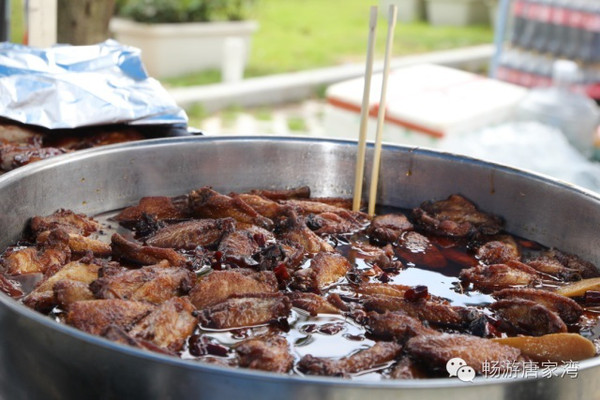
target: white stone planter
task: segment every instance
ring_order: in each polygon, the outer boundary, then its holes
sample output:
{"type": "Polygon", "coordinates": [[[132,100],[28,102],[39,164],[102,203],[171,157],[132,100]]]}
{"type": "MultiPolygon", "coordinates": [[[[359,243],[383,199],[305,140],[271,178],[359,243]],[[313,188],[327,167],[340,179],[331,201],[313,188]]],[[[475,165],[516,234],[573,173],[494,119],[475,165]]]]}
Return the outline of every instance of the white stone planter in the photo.
{"type": "Polygon", "coordinates": [[[170,77],[208,69],[221,69],[230,75],[239,75],[239,71],[243,72],[248,59],[251,40],[251,36],[258,28],[258,24],[254,21],[217,22],[199,23],[145,24],[119,18],[113,18],[110,23],[110,29],[117,41],[141,49],[143,62],[150,76],[158,78],[170,77]]]}
{"type": "Polygon", "coordinates": [[[440,26],[440,25],[463,26],[478,24],[484,24],[489,23],[489,14],[488,9],[482,0],[426,0],[428,21],[431,25],[440,26]]]}

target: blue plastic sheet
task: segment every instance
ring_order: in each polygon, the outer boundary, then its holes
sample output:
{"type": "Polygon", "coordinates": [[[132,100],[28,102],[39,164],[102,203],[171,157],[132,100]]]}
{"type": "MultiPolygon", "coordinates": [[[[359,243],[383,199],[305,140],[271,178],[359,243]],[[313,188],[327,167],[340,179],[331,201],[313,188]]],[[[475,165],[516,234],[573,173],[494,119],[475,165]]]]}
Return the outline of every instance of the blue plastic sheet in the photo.
{"type": "Polygon", "coordinates": [[[158,81],[148,76],[142,64],[139,49],[123,45],[113,40],[108,40],[97,45],[81,46],[59,45],[43,49],[8,43],[0,43],[0,116],[21,122],[53,129],[122,123],[135,125],[152,124],[187,125],[187,115],[174,101],[158,81]]]}

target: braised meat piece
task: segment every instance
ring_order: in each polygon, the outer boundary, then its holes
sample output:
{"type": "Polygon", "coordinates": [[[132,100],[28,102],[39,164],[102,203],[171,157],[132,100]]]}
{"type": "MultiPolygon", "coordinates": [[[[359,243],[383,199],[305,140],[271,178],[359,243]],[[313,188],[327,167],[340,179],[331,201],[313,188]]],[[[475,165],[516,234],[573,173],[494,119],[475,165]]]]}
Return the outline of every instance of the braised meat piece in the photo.
{"type": "Polygon", "coordinates": [[[148,245],[158,247],[192,250],[199,246],[212,249],[216,248],[225,234],[232,232],[235,228],[235,221],[231,218],[226,218],[222,219],[207,219],[187,221],[167,226],[159,230],[150,238],[146,241],[148,245]]]}
{"type": "Polygon", "coordinates": [[[50,235],[47,242],[35,247],[28,247],[16,250],[11,249],[4,253],[2,257],[1,262],[4,272],[9,275],[19,275],[33,273],[41,273],[47,275],[51,275],[71,260],[71,252],[68,246],[69,236],[63,231],[58,230],[54,234],[50,235]]]}
{"type": "Polygon", "coordinates": [[[400,237],[403,232],[410,231],[414,229],[413,225],[404,214],[386,214],[374,217],[366,231],[372,243],[381,245],[396,242],[400,237]]]}
{"type": "Polygon", "coordinates": [[[68,310],[71,303],[79,301],[96,299],[95,298],[89,287],[89,283],[67,279],[63,279],[54,284],[53,289],[57,305],[64,310],[68,310]]]}
{"type": "Polygon", "coordinates": [[[290,352],[287,340],[283,337],[273,334],[247,339],[233,346],[237,354],[240,366],[259,370],[283,373],[287,372],[292,368],[294,359],[290,352]]]}
{"type": "Polygon", "coordinates": [[[285,212],[285,216],[278,221],[278,225],[276,231],[279,232],[279,239],[293,243],[297,247],[303,248],[307,253],[314,254],[321,252],[333,252],[334,250],[332,246],[309,229],[303,219],[292,209],[287,209],[285,212]]]}
{"type": "Polygon", "coordinates": [[[447,264],[447,260],[438,248],[431,243],[427,237],[417,232],[409,231],[402,234],[397,241],[397,245],[394,249],[396,255],[407,263],[411,263],[418,266],[424,266],[430,268],[444,268],[447,264]]]}
{"type": "Polygon", "coordinates": [[[33,233],[37,235],[45,231],[53,230],[57,228],[61,228],[69,233],[77,233],[87,237],[92,233],[96,232],[101,229],[101,225],[97,221],[83,214],[77,214],[70,210],[61,209],[46,217],[37,216],[32,218],[30,222],[30,227],[33,233]]]}
{"type": "Polygon", "coordinates": [[[9,171],[27,164],[60,155],[67,153],[68,151],[62,148],[46,147],[41,147],[35,144],[2,144],[0,147],[0,168],[4,171],[9,171]]]}
{"type": "Polygon", "coordinates": [[[172,266],[184,267],[188,264],[186,257],[172,249],[150,246],[143,246],[136,242],[129,241],[116,232],[111,238],[111,245],[112,255],[114,258],[142,265],[151,265],[156,264],[165,259],[172,266]]]}
{"type": "Polygon", "coordinates": [[[305,199],[310,197],[311,189],[307,186],[304,186],[296,188],[281,190],[263,190],[255,189],[248,192],[251,194],[260,196],[274,201],[294,199],[305,199]]]}
{"type": "Polygon", "coordinates": [[[440,373],[447,376],[446,363],[453,358],[461,358],[479,374],[483,373],[485,363],[497,365],[501,372],[505,371],[507,367],[512,366],[517,362],[524,361],[518,349],[496,343],[490,340],[468,335],[443,333],[431,335],[421,335],[411,338],[406,345],[406,350],[413,360],[417,360],[419,365],[434,373],[440,373]]]}
{"type": "Polygon", "coordinates": [[[525,287],[540,282],[540,276],[536,270],[527,265],[517,261],[510,261],[504,264],[497,264],[482,266],[477,266],[467,269],[461,271],[460,276],[461,281],[472,283],[474,287],[484,292],[491,292],[495,290],[512,287],[525,287]]]}
{"type": "Polygon", "coordinates": [[[269,244],[275,243],[275,238],[272,233],[262,228],[255,226],[248,226],[247,228],[234,231],[227,234],[223,237],[218,247],[218,251],[222,252],[221,262],[233,264],[242,267],[251,267],[258,266],[259,262],[251,257],[269,244]]]}
{"type": "Polygon", "coordinates": [[[270,219],[262,216],[246,203],[237,195],[229,196],[223,195],[215,191],[208,187],[204,187],[193,191],[189,194],[189,199],[190,209],[193,216],[199,218],[233,218],[238,222],[256,225],[266,229],[271,230],[274,222],[270,219]]]}
{"type": "Polygon", "coordinates": [[[64,232],[68,237],[68,246],[73,254],[85,254],[89,252],[93,253],[97,257],[105,257],[111,254],[111,249],[110,245],[97,239],[85,236],[81,234],[64,231],[62,227],[50,230],[44,231],[37,235],[36,242],[39,244],[45,245],[50,239],[53,233],[57,233],[57,231],[63,231],[58,234],[62,235],[64,232]]]}
{"type": "Polygon", "coordinates": [[[558,314],[550,310],[543,305],[538,304],[534,301],[516,298],[502,300],[492,303],[489,307],[497,313],[504,321],[509,323],[518,333],[534,336],[539,336],[551,333],[566,332],[567,327],[558,314]]]}
{"type": "Polygon", "coordinates": [[[254,194],[238,194],[239,198],[247,204],[259,214],[263,216],[272,220],[276,218],[281,215],[285,207],[274,201],[270,199],[254,194]]]}
{"type": "Polygon", "coordinates": [[[103,276],[92,283],[90,287],[97,298],[145,301],[152,303],[161,303],[173,297],[187,294],[192,287],[195,280],[194,273],[185,268],[175,267],[169,267],[168,262],[163,261],[158,264],[135,269],[122,268],[118,269],[103,269],[103,276]]]}
{"type": "Polygon", "coordinates": [[[183,297],[169,299],[154,309],[146,316],[135,324],[128,333],[133,337],[151,341],[159,347],[173,351],[177,351],[181,350],[186,340],[193,332],[197,325],[198,321],[192,313],[196,310],[187,297],[183,297]]]}
{"type": "Polygon", "coordinates": [[[415,336],[426,335],[435,335],[440,333],[432,329],[424,326],[419,320],[401,312],[386,312],[382,314],[375,312],[368,312],[366,323],[370,334],[378,338],[385,340],[393,340],[399,343],[404,343],[409,339],[415,336]]]}
{"type": "Polygon", "coordinates": [[[202,309],[212,306],[225,300],[234,295],[253,293],[274,293],[278,291],[278,283],[274,273],[270,271],[265,271],[257,272],[247,269],[214,271],[198,279],[197,283],[192,289],[189,294],[190,299],[197,309],[202,309]]]}
{"type": "Polygon", "coordinates": [[[312,259],[309,267],[295,272],[293,278],[292,286],[297,289],[303,291],[310,291],[318,293],[328,285],[333,283],[344,277],[351,268],[351,266],[347,259],[338,253],[319,253],[312,259]]]}
{"type": "Polygon", "coordinates": [[[325,212],[318,214],[310,214],[305,218],[306,225],[318,235],[327,235],[345,233],[350,233],[358,231],[362,229],[362,225],[353,219],[346,219],[338,214],[329,212],[325,212]]]}
{"type": "Polygon", "coordinates": [[[7,278],[4,274],[0,274],[0,292],[4,293],[9,296],[14,298],[18,298],[24,295],[24,291],[20,288],[18,282],[7,278]]]}
{"type": "Polygon", "coordinates": [[[551,249],[544,252],[539,256],[527,261],[527,264],[539,271],[569,281],[578,281],[576,280],[591,278],[600,276],[599,272],[595,265],[585,261],[574,255],[562,252],[555,249],[551,249]]]}
{"type": "Polygon", "coordinates": [[[305,373],[313,375],[336,376],[345,376],[365,371],[392,361],[398,357],[402,349],[400,344],[392,342],[376,342],[373,346],[347,357],[338,360],[315,357],[309,354],[304,356],[298,364],[298,369],[305,373]]]}
{"type": "Polygon", "coordinates": [[[156,306],[146,302],[116,299],[111,299],[107,300],[95,300],[79,301],[71,304],[66,317],[66,323],[76,328],[92,334],[99,335],[103,333],[108,327],[112,325],[128,330],[136,323],[156,308],[156,306]]]}
{"type": "Polygon", "coordinates": [[[105,329],[101,335],[111,341],[126,345],[159,353],[174,356],[178,355],[176,353],[166,349],[160,347],[149,341],[137,338],[132,337],[122,328],[114,325],[110,325],[105,329]]]}
{"type": "Polygon", "coordinates": [[[490,265],[493,264],[500,264],[512,261],[520,261],[520,254],[517,243],[511,236],[506,235],[502,237],[485,243],[477,249],[477,257],[482,263],[490,265]]]}
{"type": "MultiPolygon", "coordinates": [[[[404,298],[405,292],[412,287],[406,285],[402,285],[387,283],[388,284],[380,283],[362,283],[355,287],[355,291],[360,294],[367,295],[384,295],[393,297],[404,298]]],[[[429,296],[426,298],[430,298],[429,296]]]]}
{"type": "Polygon", "coordinates": [[[374,267],[378,267],[382,270],[396,272],[404,268],[402,262],[394,259],[394,247],[391,245],[387,245],[383,247],[375,246],[365,242],[353,241],[347,255],[347,257],[351,263],[354,263],[357,259],[362,260],[367,264],[374,267]]]}
{"type": "MultiPolygon", "coordinates": [[[[31,292],[23,299],[23,303],[28,306],[42,312],[47,312],[60,303],[57,297],[57,291],[65,291],[64,286],[56,286],[63,281],[74,282],[79,282],[87,286],[97,278],[101,265],[94,263],[85,263],[80,261],[76,261],[65,265],[53,275],[44,280],[31,292]]],[[[62,294],[62,302],[68,302],[65,294],[62,294]]]]}
{"type": "Polygon", "coordinates": [[[453,306],[437,301],[423,299],[419,299],[415,301],[384,295],[375,295],[373,296],[365,296],[362,301],[364,308],[369,311],[376,311],[380,313],[384,313],[388,311],[393,311],[400,312],[423,321],[443,327],[448,327],[459,328],[467,326],[480,315],[476,310],[458,306],[453,306]]]}
{"type": "Polygon", "coordinates": [[[583,312],[583,308],[576,302],[569,298],[546,290],[542,290],[527,288],[508,288],[493,293],[492,296],[498,299],[520,299],[529,300],[541,305],[558,314],[565,323],[574,323],[578,321],[583,312]]]}
{"type": "Polygon", "coordinates": [[[280,293],[263,293],[259,294],[253,294],[235,295],[220,303],[202,310],[199,316],[202,326],[218,329],[226,329],[246,327],[260,325],[275,321],[283,318],[287,318],[291,310],[291,302],[287,297],[280,293]]]}
{"type": "Polygon", "coordinates": [[[174,220],[183,219],[189,217],[189,213],[187,209],[187,198],[173,198],[161,196],[153,197],[142,197],[137,205],[128,207],[121,211],[115,218],[115,220],[127,226],[132,224],[142,219],[144,215],[151,216],[157,220],[174,220]]]}
{"type": "Polygon", "coordinates": [[[285,295],[292,301],[292,306],[303,310],[307,312],[312,316],[324,313],[331,314],[339,314],[341,310],[335,305],[330,302],[325,298],[319,295],[312,293],[294,291],[285,295]]]}
{"type": "Polygon", "coordinates": [[[390,372],[389,377],[392,379],[400,379],[404,380],[415,379],[424,379],[429,377],[425,370],[409,357],[405,356],[400,359],[390,372]]]}
{"type": "Polygon", "coordinates": [[[479,233],[486,235],[492,235],[497,233],[502,229],[503,224],[500,218],[479,211],[474,204],[462,196],[455,194],[448,197],[446,200],[434,202],[425,202],[418,208],[413,209],[413,215],[418,225],[425,230],[438,235],[458,237],[464,237],[479,233]]]}

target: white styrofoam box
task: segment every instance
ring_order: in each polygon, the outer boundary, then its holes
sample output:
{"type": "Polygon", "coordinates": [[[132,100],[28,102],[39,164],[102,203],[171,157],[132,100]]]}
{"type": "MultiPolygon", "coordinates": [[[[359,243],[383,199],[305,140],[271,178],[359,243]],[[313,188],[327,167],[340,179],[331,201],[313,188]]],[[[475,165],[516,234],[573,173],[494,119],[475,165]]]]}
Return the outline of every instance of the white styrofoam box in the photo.
{"type": "Polygon", "coordinates": [[[437,26],[445,25],[456,26],[464,26],[476,24],[485,24],[489,22],[489,14],[487,6],[480,0],[426,0],[426,7],[428,20],[430,24],[437,26]]]}
{"type": "MultiPolygon", "coordinates": [[[[385,124],[382,132],[384,141],[420,146],[436,147],[440,139],[448,135],[454,135],[472,131],[507,120],[514,107],[527,92],[524,88],[471,73],[443,66],[428,64],[422,64],[390,71],[388,81],[385,124]]],[[[358,78],[331,85],[326,92],[328,106],[325,111],[324,125],[327,136],[357,139],[359,130],[364,78],[358,78]]],[[[378,109],[378,104],[380,100],[382,75],[377,74],[372,77],[369,108],[371,116],[369,120],[368,131],[368,140],[374,140],[378,109]]]]}

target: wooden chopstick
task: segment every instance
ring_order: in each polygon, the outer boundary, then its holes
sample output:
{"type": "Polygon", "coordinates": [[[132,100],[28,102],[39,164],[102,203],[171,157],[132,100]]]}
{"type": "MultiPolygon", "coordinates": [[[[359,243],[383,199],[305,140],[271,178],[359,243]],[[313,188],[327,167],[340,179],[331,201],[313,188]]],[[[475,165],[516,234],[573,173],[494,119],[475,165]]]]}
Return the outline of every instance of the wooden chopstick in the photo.
{"type": "Polygon", "coordinates": [[[368,214],[372,216],[375,214],[375,210],[379,175],[381,158],[382,138],[382,133],[386,109],[387,79],[388,81],[390,59],[393,42],[393,36],[396,23],[397,7],[393,4],[389,6],[388,27],[384,64],[381,91],[381,95],[379,105],[377,127],[371,174],[369,198],[368,210],[368,214]]]}
{"type": "Polygon", "coordinates": [[[371,6],[370,10],[369,33],[368,37],[367,54],[364,81],[364,85],[362,103],[358,145],[355,172],[355,179],[353,203],[353,210],[358,211],[361,205],[363,180],[364,176],[364,169],[366,149],[367,127],[368,127],[370,100],[371,80],[373,68],[373,59],[378,7],[376,6],[371,6]]]}

